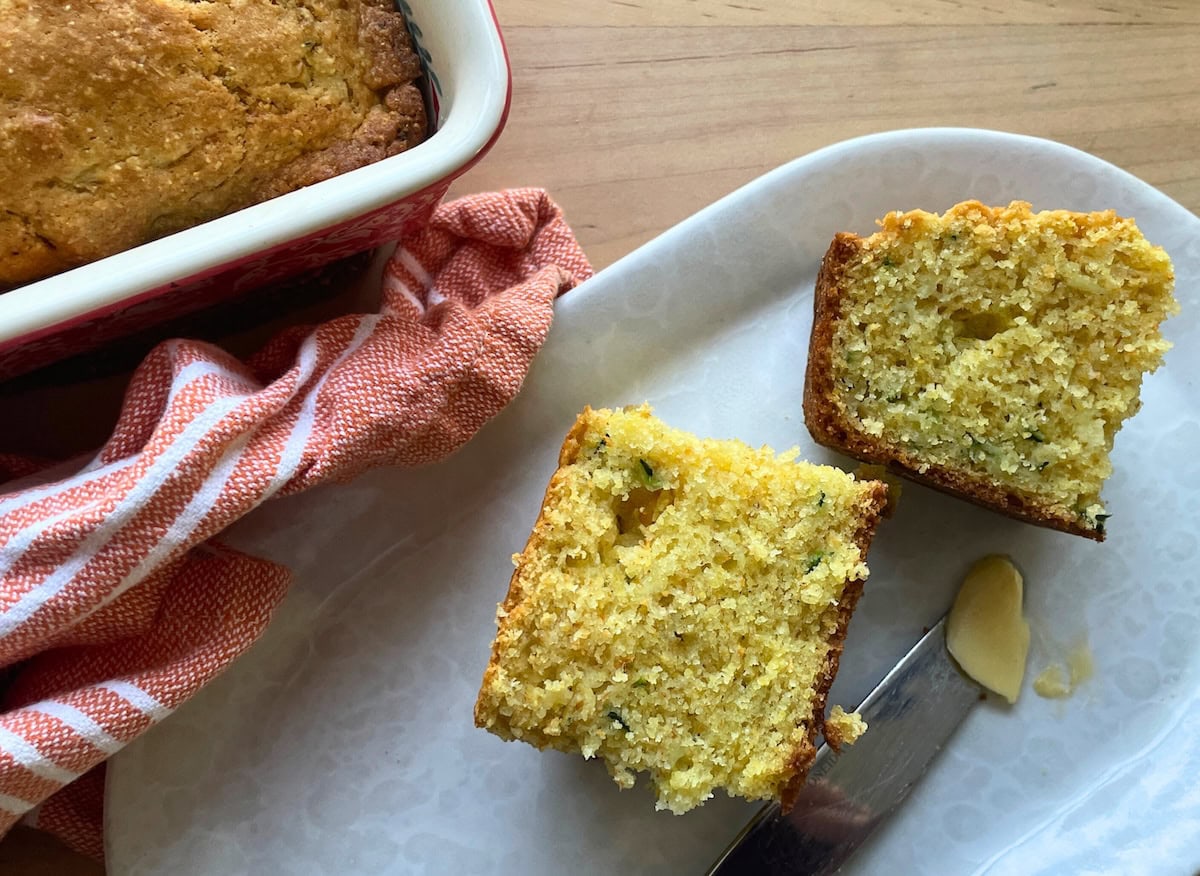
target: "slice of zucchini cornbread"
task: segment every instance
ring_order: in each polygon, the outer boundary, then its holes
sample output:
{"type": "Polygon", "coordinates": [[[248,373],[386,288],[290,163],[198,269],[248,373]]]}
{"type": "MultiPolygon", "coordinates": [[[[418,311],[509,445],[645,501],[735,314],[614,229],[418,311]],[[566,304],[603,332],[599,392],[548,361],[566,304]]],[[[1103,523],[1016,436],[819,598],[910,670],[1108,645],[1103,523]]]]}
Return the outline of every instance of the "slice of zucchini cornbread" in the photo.
{"type": "Polygon", "coordinates": [[[1158,367],[1168,346],[1158,327],[1179,308],[1173,297],[1173,270],[1166,252],[1146,241],[1134,222],[1113,213],[1034,212],[1022,201],[998,209],[967,201],[940,216],[922,211],[889,214],[869,238],[838,233],[825,257],[818,277],[804,398],[805,421],[815,441],[865,461],[885,464],[901,475],[1029,522],[1103,541],[1108,513],[1099,494],[1112,469],[1109,453],[1122,422],[1137,412],[1142,377],[1158,367]]]}
{"type": "MultiPolygon", "coordinates": [[[[619,410],[584,410],[567,436],[531,537],[516,562],[507,597],[497,611],[498,630],[475,710],[476,723],[499,736],[603,759],[616,782],[626,789],[645,771],[658,791],[658,807],[681,813],[701,804],[718,787],[743,798],[791,800],[815,758],[815,737],[823,728],[826,695],[837,669],[846,627],[867,575],[865,555],[887,497],[884,483],[857,480],[835,468],[810,465],[735,441],[703,440],[665,426],[644,406],[619,410]]],[[[824,734],[834,744],[852,740],[860,724],[832,719],[824,734]]]]}

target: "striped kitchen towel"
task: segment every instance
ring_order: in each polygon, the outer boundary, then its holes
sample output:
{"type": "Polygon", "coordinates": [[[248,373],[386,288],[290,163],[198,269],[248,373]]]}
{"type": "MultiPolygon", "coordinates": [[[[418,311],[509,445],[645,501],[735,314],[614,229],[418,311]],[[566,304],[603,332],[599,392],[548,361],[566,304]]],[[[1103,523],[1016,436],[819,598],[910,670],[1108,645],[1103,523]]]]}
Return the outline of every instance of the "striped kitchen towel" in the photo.
{"type": "Polygon", "coordinates": [[[591,268],[557,207],[538,189],[471,196],[439,207],[426,228],[400,243],[385,272],[379,313],[340,317],[316,328],[287,330],[245,363],[206,343],[176,340],[155,347],[133,376],[115,432],[93,458],[33,476],[0,456],[0,477],[26,475],[0,488],[0,664],[5,682],[0,717],[0,833],[23,819],[100,858],[103,760],[176,709],[258,638],[290,583],[286,569],[223,547],[213,536],[264,501],[329,481],[345,481],[376,465],[421,465],[451,454],[514,397],[550,326],[554,297],[591,275],[591,268]]]}

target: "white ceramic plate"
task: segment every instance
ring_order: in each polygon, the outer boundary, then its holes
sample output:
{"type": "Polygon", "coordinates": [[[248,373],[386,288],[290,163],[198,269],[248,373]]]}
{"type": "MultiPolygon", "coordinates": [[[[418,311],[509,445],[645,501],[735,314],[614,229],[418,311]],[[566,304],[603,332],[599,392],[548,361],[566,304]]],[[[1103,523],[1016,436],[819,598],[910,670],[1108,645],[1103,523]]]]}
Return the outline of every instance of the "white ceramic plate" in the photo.
{"type": "Polygon", "coordinates": [[[849,867],[860,873],[1194,872],[1200,864],[1200,567],[1195,510],[1200,494],[1200,413],[1194,376],[1200,372],[1200,220],[1143,182],[1094,157],[1051,142],[991,132],[942,129],[888,133],[829,147],[772,172],[671,230],[561,300],[552,333],[519,399],[453,459],[422,471],[389,471],[273,504],[234,529],[235,543],[293,565],[298,583],[262,643],[199,697],[115,759],[110,772],[108,841],[112,873],[685,873],[702,871],[756,809],[720,796],[684,818],[657,812],[645,786],[621,793],[598,763],[501,741],[472,727],[472,707],[515,551],[523,545],[562,437],[581,407],[650,401],[667,421],[698,433],[801,449],[812,460],[848,463],[810,443],[799,411],[814,278],[819,259],[836,230],[866,231],[890,209],[943,209],[966,197],[997,203],[1023,197],[1039,208],[1118,209],[1173,255],[1184,311],[1165,326],[1176,347],[1143,388],[1144,409],[1118,436],[1106,498],[1114,514],[1105,545],[1017,523],[917,487],[907,486],[898,516],[882,528],[869,556],[872,574],[851,629],[832,701],[854,705],[948,605],[969,562],[988,552],[1009,552],[1025,570],[1035,672],[1084,636],[1095,654],[1096,674],[1071,700],[1047,701],[1026,688],[1015,708],[989,702],[976,710],[901,811],[849,867]]]}

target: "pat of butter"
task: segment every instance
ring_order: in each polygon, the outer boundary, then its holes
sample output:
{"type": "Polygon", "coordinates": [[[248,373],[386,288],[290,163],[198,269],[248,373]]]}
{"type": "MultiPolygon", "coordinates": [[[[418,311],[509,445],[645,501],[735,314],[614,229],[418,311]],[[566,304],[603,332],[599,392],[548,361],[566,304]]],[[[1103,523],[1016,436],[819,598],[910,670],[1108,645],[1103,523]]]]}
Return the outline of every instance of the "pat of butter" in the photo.
{"type": "Polygon", "coordinates": [[[965,672],[985,687],[1015,704],[1023,681],[1030,641],[1030,629],[1022,614],[1023,582],[1020,573],[1005,556],[989,556],[974,564],[961,586],[947,620],[946,639],[949,651],[965,672]]]}
{"type": "Polygon", "coordinates": [[[1071,695],[1079,685],[1090,678],[1094,671],[1094,663],[1090,649],[1085,641],[1080,641],[1073,647],[1067,657],[1066,668],[1060,663],[1051,663],[1035,678],[1033,685],[1035,692],[1040,696],[1047,698],[1065,698],[1071,695]]]}
{"type": "Polygon", "coordinates": [[[1036,676],[1033,682],[1033,688],[1038,695],[1045,698],[1065,698],[1071,694],[1072,689],[1068,682],[1067,674],[1063,666],[1057,663],[1052,663],[1036,676]]]}

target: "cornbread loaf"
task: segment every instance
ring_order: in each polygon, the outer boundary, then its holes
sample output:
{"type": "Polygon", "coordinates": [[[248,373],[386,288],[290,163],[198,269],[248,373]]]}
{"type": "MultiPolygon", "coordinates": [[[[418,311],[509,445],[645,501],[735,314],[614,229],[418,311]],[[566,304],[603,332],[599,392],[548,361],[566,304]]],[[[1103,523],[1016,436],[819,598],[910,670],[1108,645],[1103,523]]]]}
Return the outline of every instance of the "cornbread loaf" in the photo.
{"type": "Polygon", "coordinates": [[[745,798],[793,800],[813,761],[818,731],[834,745],[853,740],[864,727],[859,719],[839,711],[824,723],[825,700],[838,666],[845,631],[867,575],[865,555],[887,497],[883,483],[858,481],[837,469],[796,462],[794,452],[780,456],[733,441],[702,440],[662,424],[646,407],[583,411],[564,442],[544,503],[497,615],[499,628],[475,708],[475,723],[503,738],[602,758],[618,786],[633,787],[638,773],[647,772],[658,794],[658,806],[680,814],[700,804],[718,788],[745,798]]]}
{"type": "Polygon", "coordinates": [[[966,201],[940,216],[921,211],[889,214],[871,237],[837,234],[823,261],[815,290],[815,311],[803,397],[806,423],[815,441],[867,462],[883,464],[909,478],[1029,522],[1103,541],[1108,514],[1100,490],[1112,470],[1109,455],[1118,428],[1138,410],[1142,377],[1158,367],[1169,345],[1160,334],[1160,323],[1179,308],[1173,297],[1173,270],[1166,252],[1146,241],[1133,221],[1112,213],[1032,212],[1029,204],[1018,201],[1000,209],[966,201]]]}
{"type": "Polygon", "coordinates": [[[422,72],[403,20],[387,0],[0,0],[0,207],[0,288],[30,281],[108,255],[399,152],[421,141],[426,125],[422,97],[414,82],[422,72]]]}

